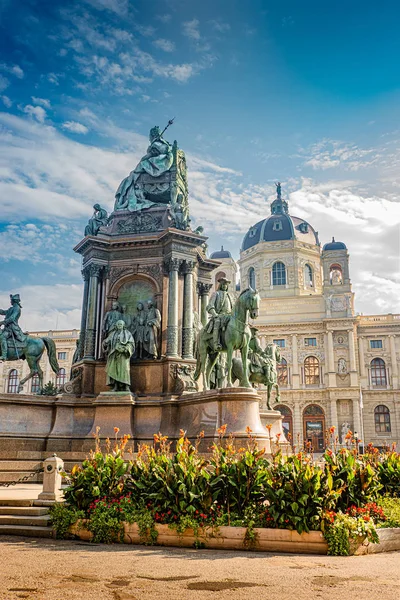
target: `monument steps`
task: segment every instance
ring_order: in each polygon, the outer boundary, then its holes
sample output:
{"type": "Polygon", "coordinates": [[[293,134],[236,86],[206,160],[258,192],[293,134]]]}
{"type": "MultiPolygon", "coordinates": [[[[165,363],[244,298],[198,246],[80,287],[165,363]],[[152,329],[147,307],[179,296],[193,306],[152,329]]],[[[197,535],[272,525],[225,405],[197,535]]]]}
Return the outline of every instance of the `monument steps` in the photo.
{"type": "Polygon", "coordinates": [[[43,537],[50,538],[54,537],[54,532],[50,525],[49,507],[44,507],[32,506],[35,500],[25,499],[8,499],[6,500],[0,500],[0,535],[11,535],[33,537],[43,537]]]}
{"type": "Polygon", "coordinates": [[[26,537],[31,537],[52,538],[54,537],[52,529],[48,527],[38,526],[32,526],[10,525],[0,525],[0,535],[10,535],[26,537]]]}

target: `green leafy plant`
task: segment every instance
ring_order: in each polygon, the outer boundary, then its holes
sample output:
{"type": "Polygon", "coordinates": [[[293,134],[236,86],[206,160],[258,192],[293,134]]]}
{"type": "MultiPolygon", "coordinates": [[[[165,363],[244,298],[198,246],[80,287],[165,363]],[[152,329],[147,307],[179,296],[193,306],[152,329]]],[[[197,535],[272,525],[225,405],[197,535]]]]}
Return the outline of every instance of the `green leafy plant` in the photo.
{"type": "Polygon", "coordinates": [[[389,527],[400,528],[400,498],[398,497],[393,498],[389,497],[383,497],[378,499],[378,503],[384,512],[385,518],[378,523],[378,527],[389,527]]]}
{"type": "Polygon", "coordinates": [[[368,517],[368,521],[363,516],[355,517],[339,512],[335,516],[332,522],[327,525],[324,532],[324,536],[327,542],[329,555],[346,556],[354,552],[359,544],[363,543],[366,538],[372,543],[380,543],[373,520],[368,517]]]}
{"type": "Polygon", "coordinates": [[[84,518],[85,517],[85,513],[69,506],[64,503],[55,503],[49,508],[50,518],[50,522],[55,531],[57,539],[65,539],[68,535],[68,531],[71,525],[84,518]]]}
{"type": "Polygon", "coordinates": [[[117,437],[119,430],[115,427],[116,437],[113,451],[111,453],[111,445],[108,439],[107,444],[106,452],[101,451],[98,437],[99,431],[97,431],[96,444],[96,449],[90,453],[90,457],[83,461],[82,466],[75,465],[69,477],[69,484],[64,493],[65,501],[72,506],[80,510],[87,511],[90,505],[95,500],[101,498],[114,498],[122,495],[126,477],[130,469],[130,464],[126,462],[123,457],[123,453],[130,436],[124,436],[119,442],[117,437]]]}
{"type": "Polygon", "coordinates": [[[45,384],[40,392],[40,395],[51,396],[55,396],[57,393],[57,389],[55,385],[51,382],[47,382],[49,383],[45,384]]]}

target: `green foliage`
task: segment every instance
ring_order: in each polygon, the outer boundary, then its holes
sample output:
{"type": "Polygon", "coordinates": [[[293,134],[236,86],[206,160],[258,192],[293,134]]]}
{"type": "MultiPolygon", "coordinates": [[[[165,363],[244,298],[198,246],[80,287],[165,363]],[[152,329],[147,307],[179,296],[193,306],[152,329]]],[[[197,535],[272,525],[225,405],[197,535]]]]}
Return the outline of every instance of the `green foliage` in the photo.
{"type": "Polygon", "coordinates": [[[63,503],[56,503],[49,508],[50,517],[50,522],[56,533],[56,539],[63,539],[67,537],[69,527],[81,519],[85,517],[85,513],[63,503]]]}
{"type": "Polygon", "coordinates": [[[400,497],[400,454],[393,451],[389,451],[379,456],[379,460],[377,460],[376,466],[378,473],[379,480],[382,486],[381,493],[383,494],[387,494],[393,497],[400,497]]]}
{"type": "Polygon", "coordinates": [[[343,448],[336,453],[329,449],[324,453],[326,475],[331,478],[333,488],[338,494],[338,498],[336,510],[344,510],[351,505],[362,506],[367,503],[375,501],[382,486],[377,475],[376,468],[367,455],[363,456],[359,456],[356,449],[343,448]]]}
{"type": "Polygon", "coordinates": [[[267,483],[264,489],[266,497],[269,502],[268,513],[272,517],[276,527],[288,529],[294,529],[300,533],[319,529],[321,525],[321,516],[322,510],[334,507],[336,503],[340,493],[333,488],[333,481],[329,474],[311,462],[309,458],[302,453],[285,457],[278,453],[267,470],[267,483]]]}
{"type": "Polygon", "coordinates": [[[386,519],[378,524],[379,527],[391,527],[400,528],[400,498],[383,497],[378,500],[379,507],[380,505],[384,512],[386,519]]]}
{"type": "Polygon", "coordinates": [[[355,517],[339,512],[335,517],[332,523],[327,526],[324,532],[324,536],[328,544],[328,555],[347,556],[355,551],[358,545],[366,539],[373,543],[379,543],[379,539],[372,519],[365,520],[365,517],[355,517]]]}
{"type": "Polygon", "coordinates": [[[50,381],[46,384],[45,384],[40,392],[41,395],[50,396],[55,396],[57,393],[57,389],[55,385],[51,382],[50,381]]]}
{"type": "Polygon", "coordinates": [[[98,452],[92,453],[90,457],[83,462],[81,467],[77,465],[73,467],[70,477],[70,483],[64,493],[66,502],[79,509],[86,511],[90,505],[95,499],[105,497],[110,498],[120,496],[124,487],[124,479],[129,470],[129,464],[125,462],[119,450],[112,454],[105,454],[98,452]]]}
{"type": "Polygon", "coordinates": [[[87,529],[93,533],[93,542],[100,543],[100,542],[111,543],[121,541],[123,534],[123,525],[124,515],[122,514],[123,510],[119,505],[119,501],[116,499],[110,501],[103,499],[91,505],[89,514],[90,519],[86,524],[87,529]]]}
{"type": "Polygon", "coordinates": [[[201,512],[212,503],[208,484],[210,474],[206,467],[208,462],[198,453],[197,448],[190,443],[188,439],[183,436],[177,442],[175,455],[169,452],[169,445],[164,437],[155,436],[157,449],[146,446],[140,448],[137,459],[133,464],[126,487],[132,494],[132,499],[139,505],[143,505],[152,510],[157,514],[170,512],[171,520],[174,516],[178,517],[182,514],[195,514],[196,511],[201,512]]]}

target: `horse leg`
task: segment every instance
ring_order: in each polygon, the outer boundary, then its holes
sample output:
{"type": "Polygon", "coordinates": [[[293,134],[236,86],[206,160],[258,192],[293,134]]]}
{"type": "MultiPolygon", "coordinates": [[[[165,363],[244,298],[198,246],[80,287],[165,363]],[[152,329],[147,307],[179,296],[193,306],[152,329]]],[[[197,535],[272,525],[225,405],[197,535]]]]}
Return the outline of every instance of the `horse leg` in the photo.
{"type": "Polygon", "coordinates": [[[274,387],[275,387],[276,391],[276,396],[275,401],[278,402],[279,402],[280,398],[280,391],[278,383],[276,383],[274,387]]]}
{"type": "Polygon", "coordinates": [[[207,389],[210,389],[210,377],[212,370],[214,367],[218,359],[218,353],[213,353],[214,357],[212,360],[209,354],[208,355],[208,360],[207,367],[206,371],[207,389]]]}
{"type": "Polygon", "coordinates": [[[26,382],[37,374],[38,374],[38,362],[37,357],[34,357],[30,355],[27,355],[26,358],[30,371],[28,375],[19,382],[19,387],[18,392],[22,392],[23,391],[23,387],[26,382]]]}
{"type": "Polygon", "coordinates": [[[231,344],[227,344],[227,387],[232,387],[232,365],[233,349],[233,345],[231,344]]]}
{"type": "Polygon", "coordinates": [[[250,388],[252,387],[249,380],[248,367],[248,344],[244,344],[242,348],[241,349],[241,355],[243,370],[243,377],[240,385],[243,387],[246,387],[250,388]]]}
{"type": "Polygon", "coordinates": [[[267,388],[267,408],[270,410],[272,410],[270,402],[271,393],[272,389],[272,384],[268,383],[267,388]]]}

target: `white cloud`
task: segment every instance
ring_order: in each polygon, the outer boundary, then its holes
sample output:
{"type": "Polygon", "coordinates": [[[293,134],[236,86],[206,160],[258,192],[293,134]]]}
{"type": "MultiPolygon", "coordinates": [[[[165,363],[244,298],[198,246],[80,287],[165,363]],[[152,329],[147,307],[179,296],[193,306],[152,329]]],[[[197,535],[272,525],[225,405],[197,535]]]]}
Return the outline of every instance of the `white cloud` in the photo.
{"type": "Polygon", "coordinates": [[[8,73],[13,75],[21,80],[24,76],[24,72],[22,68],[18,65],[11,65],[13,66],[4,63],[0,63],[0,69],[8,73]]]}
{"type": "Polygon", "coordinates": [[[47,78],[49,82],[54,84],[55,85],[59,85],[59,82],[60,74],[53,73],[49,73],[47,76],[47,78]]]}
{"type": "Polygon", "coordinates": [[[221,33],[225,33],[231,29],[230,24],[228,23],[217,20],[211,20],[210,23],[213,28],[217,31],[221,33]]]}
{"type": "Polygon", "coordinates": [[[58,329],[80,329],[80,321],[83,285],[70,285],[54,284],[52,285],[23,285],[5,292],[0,292],[0,304],[3,308],[9,306],[9,293],[19,293],[21,297],[23,307],[20,322],[21,327],[25,331],[42,331],[58,329]]]}
{"type": "Polygon", "coordinates": [[[145,26],[137,24],[136,23],[135,28],[139,33],[145,37],[152,37],[156,34],[156,29],[152,26],[151,25],[145,26]]]}
{"type": "Polygon", "coordinates": [[[195,18],[190,21],[184,22],[183,25],[183,35],[193,40],[198,41],[202,38],[201,37],[199,30],[199,20],[195,18]]]}
{"type": "Polygon", "coordinates": [[[9,80],[7,78],[0,74],[0,92],[4,91],[10,84],[9,80]]]}
{"type": "Polygon", "coordinates": [[[31,96],[32,100],[34,104],[42,106],[47,109],[50,109],[51,105],[50,101],[47,99],[31,96]]]}
{"type": "Polygon", "coordinates": [[[99,10],[108,10],[113,12],[121,16],[123,16],[127,14],[129,6],[129,0],[84,0],[86,3],[99,10]]]}
{"type": "Polygon", "coordinates": [[[164,14],[162,15],[157,15],[156,18],[158,20],[162,22],[162,23],[166,23],[170,22],[171,18],[171,15],[169,14],[164,14]]]}
{"type": "Polygon", "coordinates": [[[38,106],[26,105],[23,110],[25,113],[34,118],[41,123],[43,123],[46,117],[46,112],[42,107],[38,106]]]}
{"type": "Polygon", "coordinates": [[[153,44],[160,49],[166,52],[173,52],[175,49],[175,45],[172,41],[161,38],[154,41],[153,44]]]}
{"type": "Polygon", "coordinates": [[[5,95],[3,95],[2,94],[1,99],[4,105],[8,108],[10,108],[11,107],[13,103],[9,97],[5,95]]]}
{"type": "Polygon", "coordinates": [[[84,134],[88,133],[89,129],[84,125],[78,122],[72,121],[67,121],[62,124],[63,129],[65,129],[74,133],[83,134],[84,134]]]}

